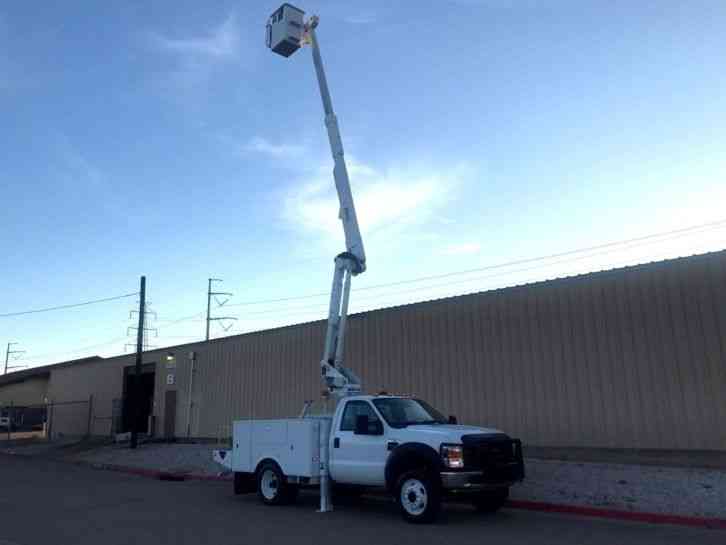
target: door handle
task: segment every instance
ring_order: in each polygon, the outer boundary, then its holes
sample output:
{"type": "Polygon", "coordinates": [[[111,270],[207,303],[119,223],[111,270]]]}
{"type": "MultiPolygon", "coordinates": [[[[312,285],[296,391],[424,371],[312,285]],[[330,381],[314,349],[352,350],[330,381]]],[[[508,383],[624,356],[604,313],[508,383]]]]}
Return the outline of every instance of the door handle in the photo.
{"type": "Polygon", "coordinates": [[[340,438],[336,437],[335,436],[333,443],[333,448],[340,448],[340,438]]]}

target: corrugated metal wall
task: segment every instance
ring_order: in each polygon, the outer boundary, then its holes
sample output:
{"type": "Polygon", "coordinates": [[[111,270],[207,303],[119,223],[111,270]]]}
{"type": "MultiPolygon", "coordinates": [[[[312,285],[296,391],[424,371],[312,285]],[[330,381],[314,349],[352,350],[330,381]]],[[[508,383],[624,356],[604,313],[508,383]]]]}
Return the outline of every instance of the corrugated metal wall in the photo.
{"type": "MultiPolygon", "coordinates": [[[[133,356],[125,356],[94,362],[69,365],[61,365],[52,369],[48,389],[48,399],[54,403],[89,402],[92,395],[91,434],[96,435],[108,435],[111,430],[112,400],[122,397],[123,385],[123,366],[133,362],[133,356]]],[[[73,435],[86,432],[88,425],[88,406],[59,406],[55,411],[54,433],[73,435]]]]}
{"type": "MultiPolygon", "coordinates": [[[[345,362],[362,377],[366,390],[414,393],[464,422],[497,426],[532,445],[555,446],[726,450],[726,360],[726,251],[700,256],[365,313],[350,317],[345,362]]],[[[177,389],[176,435],[187,435],[190,365],[187,355],[192,350],[198,354],[192,389],[191,436],[214,437],[224,433],[234,418],[297,415],[305,399],[318,399],[321,388],[319,369],[325,323],[315,322],[146,353],[144,362],[163,362],[167,350],[175,351],[175,384],[167,386],[165,365],[158,363],[154,411],[158,431],[163,429],[165,390],[177,389]]],[[[50,395],[85,399],[92,392],[101,404],[121,396],[122,368],[134,362],[129,356],[94,364],[75,365],[52,372],[50,395]]]]}
{"type": "Polygon", "coordinates": [[[0,407],[11,406],[9,405],[20,406],[42,405],[45,401],[48,384],[48,376],[39,376],[41,377],[28,378],[20,382],[3,385],[0,389],[0,407]]]}
{"type": "MultiPolygon", "coordinates": [[[[726,251],[712,254],[377,311],[351,316],[345,362],[361,376],[368,391],[413,392],[464,422],[493,425],[523,438],[532,445],[726,450],[726,399],[726,251]]],[[[269,417],[296,414],[305,399],[318,397],[320,386],[318,367],[325,324],[319,322],[231,338],[210,344],[208,352],[200,353],[193,435],[214,436],[235,417],[269,417]]]]}

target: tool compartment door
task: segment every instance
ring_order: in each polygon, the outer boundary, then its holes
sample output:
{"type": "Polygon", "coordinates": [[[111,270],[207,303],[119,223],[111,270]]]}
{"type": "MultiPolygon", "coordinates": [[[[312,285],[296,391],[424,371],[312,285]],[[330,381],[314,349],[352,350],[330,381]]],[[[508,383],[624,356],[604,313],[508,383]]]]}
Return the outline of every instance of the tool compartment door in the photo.
{"type": "Polygon", "coordinates": [[[298,419],[288,421],[288,445],[286,467],[282,470],[288,475],[307,477],[312,477],[317,476],[318,472],[319,454],[319,422],[314,420],[298,419]]]}
{"type": "Polygon", "coordinates": [[[258,463],[264,459],[271,459],[276,461],[281,467],[283,472],[287,474],[285,468],[288,457],[287,420],[253,420],[252,423],[252,462],[253,466],[252,471],[254,471],[258,463]]]}
{"type": "Polygon", "coordinates": [[[252,421],[234,421],[233,426],[232,470],[236,472],[253,472],[251,456],[251,443],[252,421]]]}

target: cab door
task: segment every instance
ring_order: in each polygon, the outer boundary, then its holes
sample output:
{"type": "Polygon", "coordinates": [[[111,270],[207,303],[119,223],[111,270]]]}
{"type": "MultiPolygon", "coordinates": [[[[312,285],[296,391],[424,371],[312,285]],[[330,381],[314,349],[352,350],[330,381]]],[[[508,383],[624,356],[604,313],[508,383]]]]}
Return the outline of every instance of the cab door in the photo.
{"type": "Polygon", "coordinates": [[[332,448],[330,454],[330,472],[333,479],[341,483],[379,486],[385,484],[385,466],[389,452],[386,438],[387,434],[386,426],[369,401],[362,400],[347,401],[337,427],[333,432],[332,448]],[[367,417],[368,421],[367,429],[358,429],[356,434],[356,423],[359,417],[367,417]]]}

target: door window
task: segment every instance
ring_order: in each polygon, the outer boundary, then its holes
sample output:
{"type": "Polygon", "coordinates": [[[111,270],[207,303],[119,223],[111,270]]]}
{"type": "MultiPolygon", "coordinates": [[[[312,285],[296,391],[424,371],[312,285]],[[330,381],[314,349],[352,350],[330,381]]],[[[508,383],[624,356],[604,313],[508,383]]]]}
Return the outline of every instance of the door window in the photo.
{"type": "Polygon", "coordinates": [[[354,431],[357,417],[360,416],[368,416],[369,423],[378,421],[379,419],[371,405],[365,401],[349,401],[346,406],[341,421],[340,431],[354,431]]]}

